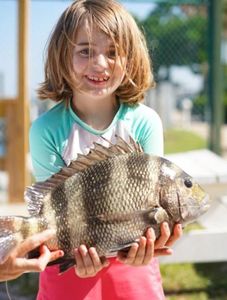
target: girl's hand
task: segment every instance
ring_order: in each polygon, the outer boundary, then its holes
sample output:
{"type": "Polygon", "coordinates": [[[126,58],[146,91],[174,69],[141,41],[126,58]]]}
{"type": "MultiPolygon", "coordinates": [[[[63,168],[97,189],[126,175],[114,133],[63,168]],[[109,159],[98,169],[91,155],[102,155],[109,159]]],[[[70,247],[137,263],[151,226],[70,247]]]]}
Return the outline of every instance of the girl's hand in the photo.
{"type": "Polygon", "coordinates": [[[46,246],[42,244],[54,236],[55,232],[51,230],[46,230],[46,231],[34,235],[28,238],[22,243],[16,247],[0,266],[0,281],[4,281],[14,279],[26,272],[39,272],[43,271],[48,263],[57,259],[64,255],[63,251],[59,250],[51,252],[46,246]],[[40,245],[40,256],[35,259],[27,259],[26,256],[30,251],[38,247],[40,245]]]}
{"type": "Polygon", "coordinates": [[[81,245],[78,249],[75,250],[75,254],[76,264],[75,271],[78,276],[82,278],[94,277],[97,273],[105,267],[106,267],[110,264],[106,258],[100,258],[97,253],[95,248],[93,247],[92,247],[88,249],[85,245],[81,245]]]}
{"type": "Polygon", "coordinates": [[[155,235],[153,228],[149,228],[146,233],[146,237],[142,236],[139,241],[138,243],[133,243],[128,252],[128,253],[123,252],[125,251],[119,251],[117,257],[117,259],[123,263],[133,266],[140,266],[149,264],[152,259],[154,255],[154,251],[155,235]]]}
{"type": "Polygon", "coordinates": [[[165,222],[161,224],[161,233],[160,237],[156,240],[155,244],[155,248],[154,255],[156,256],[171,255],[173,252],[171,248],[170,248],[175,242],[177,240],[181,237],[183,233],[181,224],[177,224],[175,225],[173,230],[173,234],[171,235],[168,223],[165,222]]]}

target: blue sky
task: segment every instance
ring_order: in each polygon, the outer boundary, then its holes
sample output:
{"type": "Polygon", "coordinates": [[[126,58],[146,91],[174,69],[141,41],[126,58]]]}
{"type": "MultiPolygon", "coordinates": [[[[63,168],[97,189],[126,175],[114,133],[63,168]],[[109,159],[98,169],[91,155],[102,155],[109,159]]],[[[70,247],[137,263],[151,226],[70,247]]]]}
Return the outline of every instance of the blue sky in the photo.
{"type": "MultiPolygon", "coordinates": [[[[41,82],[43,78],[44,52],[45,46],[49,35],[56,22],[63,11],[72,1],[35,0],[30,2],[30,23],[29,46],[29,84],[30,94],[33,98],[35,94],[35,89],[40,81],[41,82]]],[[[17,87],[17,1],[13,0],[0,0],[0,97],[15,97],[17,90],[16,85],[17,87]]],[[[144,17],[147,15],[154,5],[151,3],[139,3],[123,2],[124,6],[131,12],[140,18],[144,17]]]]}

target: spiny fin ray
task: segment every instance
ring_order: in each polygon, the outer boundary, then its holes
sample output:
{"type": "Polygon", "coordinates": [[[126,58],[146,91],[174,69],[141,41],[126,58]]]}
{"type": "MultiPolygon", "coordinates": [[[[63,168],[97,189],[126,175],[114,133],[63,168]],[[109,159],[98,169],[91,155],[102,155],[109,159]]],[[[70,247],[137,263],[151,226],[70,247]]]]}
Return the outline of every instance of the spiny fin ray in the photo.
{"type": "Polygon", "coordinates": [[[129,137],[129,143],[117,135],[116,136],[116,144],[112,143],[103,137],[101,137],[105,142],[109,144],[109,148],[103,145],[95,142],[89,153],[87,155],[79,154],[78,155],[76,160],[71,162],[69,166],[63,168],[57,173],[51,176],[50,178],[43,182],[38,182],[34,184],[30,187],[27,187],[25,193],[25,199],[28,203],[28,210],[30,215],[34,216],[40,214],[46,195],[56,188],[59,184],[63,183],[66,179],[86,169],[100,161],[102,161],[112,157],[133,152],[138,153],[144,152],[138,143],[134,141],[132,137],[129,137]]]}

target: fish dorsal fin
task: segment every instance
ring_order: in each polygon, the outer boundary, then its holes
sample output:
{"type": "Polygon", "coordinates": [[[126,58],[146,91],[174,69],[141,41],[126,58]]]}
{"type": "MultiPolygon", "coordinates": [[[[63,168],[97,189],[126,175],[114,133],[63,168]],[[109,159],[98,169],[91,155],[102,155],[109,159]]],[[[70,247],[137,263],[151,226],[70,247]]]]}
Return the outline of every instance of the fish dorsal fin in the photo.
{"type": "Polygon", "coordinates": [[[122,138],[120,136],[116,135],[116,143],[114,144],[109,141],[103,137],[102,136],[103,140],[104,140],[110,144],[110,147],[106,149],[113,152],[116,155],[124,154],[129,153],[143,153],[143,149],[141,148],[140,144],[135,141],[130,135],[129,138],[129,142],[127,142],[122,138]]]}
{"type": "Polygon", "coordinates": [[[131,137],[129,137],[129,142],[116,135],[116,143],[114,144],[109,141],[103,137],[101,137],[105,143],[110,146],[105,146],[99,143],[94,142],[94,146],[87,155],[78,154],[77,159],[71,162],[69,166],[64,167],[57,173],[51,176],[50,178],[43,182],[38,182],[34,184],[30,187],[27,187],[25,193],[25,199],[28,203],[28,210],[31,215],[36,215],[40,213],[43,203],[45,196],[49,193],[60,184],[73,175],[80,172],[97,163],[97,162],[105,160],[111,157],[129,153],[139,153],[143,152],[141,146],[131,137]]]}

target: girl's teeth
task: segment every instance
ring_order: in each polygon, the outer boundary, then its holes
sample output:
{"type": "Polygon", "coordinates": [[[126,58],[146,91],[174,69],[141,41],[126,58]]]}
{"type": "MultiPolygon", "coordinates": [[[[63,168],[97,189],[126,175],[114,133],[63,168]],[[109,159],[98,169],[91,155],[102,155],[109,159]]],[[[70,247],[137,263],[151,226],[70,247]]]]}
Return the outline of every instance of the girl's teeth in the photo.
{"type": "Polygon", "coordinates": [[[108,79],[108,77],[98,78],[99,77],[88,76],[88,79],[95,81],[99,81],[100,82],[109,80],[108,79]]]}

